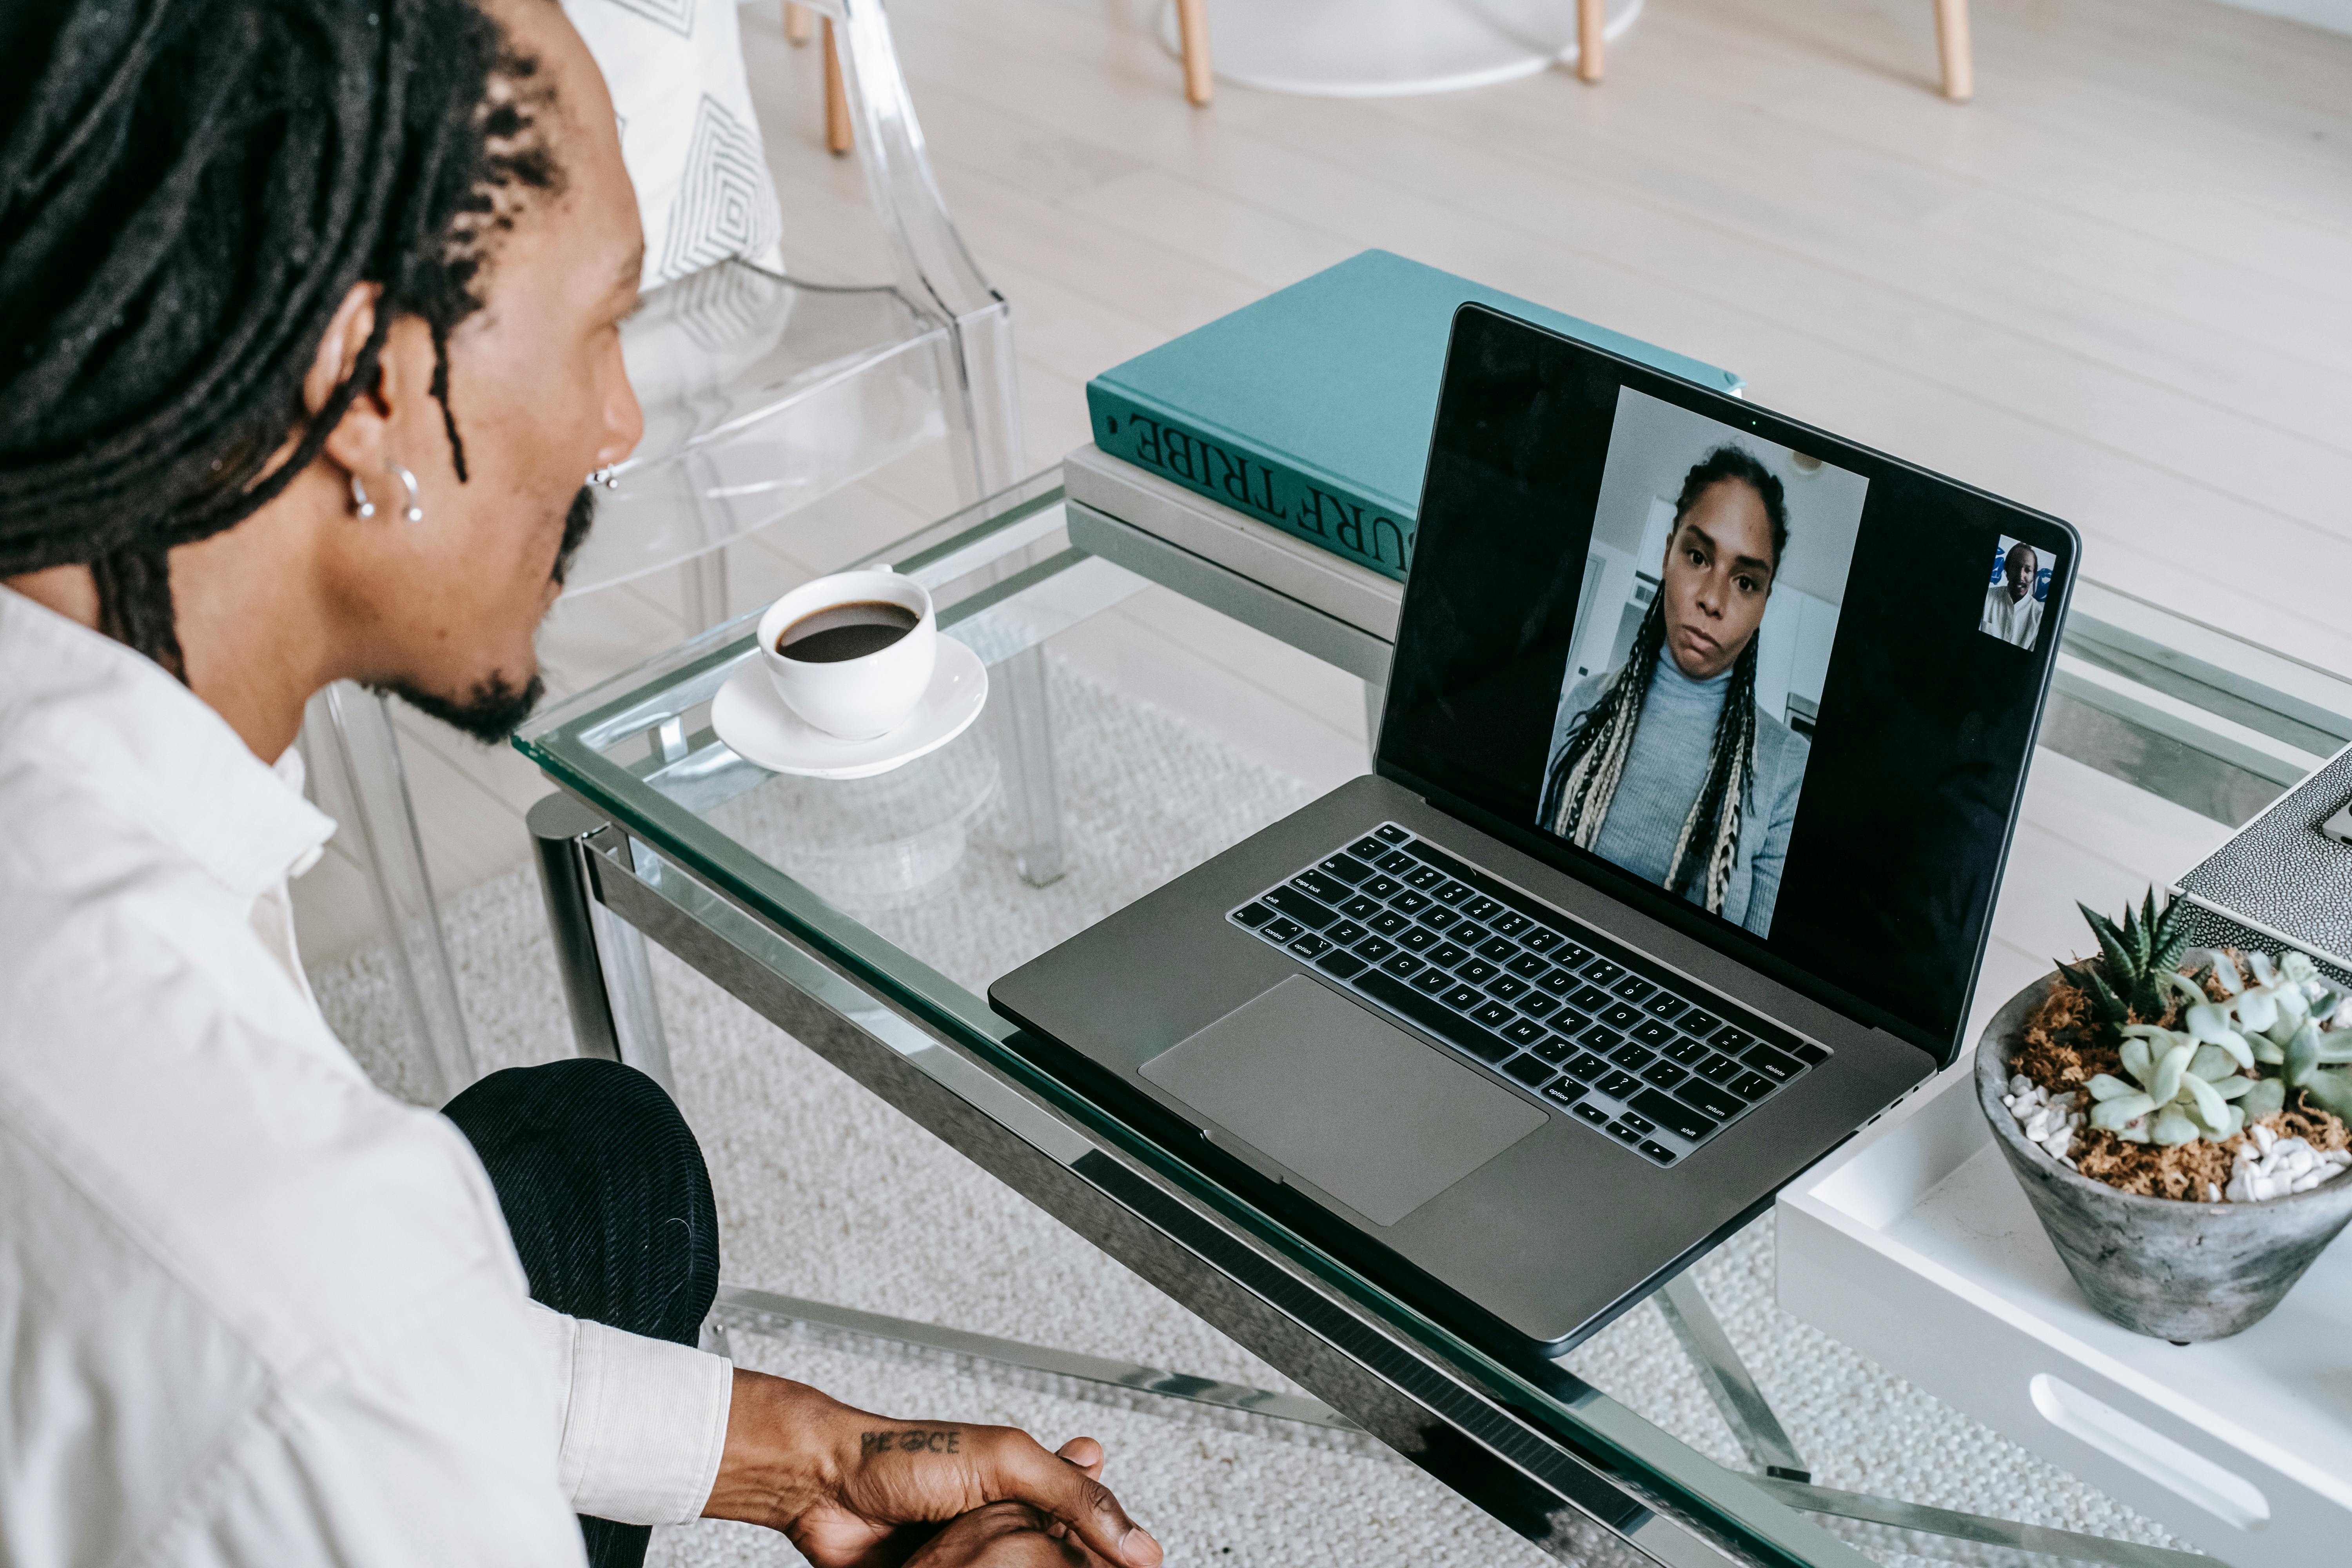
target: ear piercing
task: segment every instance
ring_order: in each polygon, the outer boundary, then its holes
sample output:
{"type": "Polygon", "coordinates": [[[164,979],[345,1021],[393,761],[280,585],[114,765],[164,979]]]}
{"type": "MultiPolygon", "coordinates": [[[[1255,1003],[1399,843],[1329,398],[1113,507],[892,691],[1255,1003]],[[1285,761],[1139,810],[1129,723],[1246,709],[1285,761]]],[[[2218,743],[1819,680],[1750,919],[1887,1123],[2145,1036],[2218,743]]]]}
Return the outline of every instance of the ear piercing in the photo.
{"type": "Polygon", "coordinates": [[[420,498],[417,482],[413,472],[404,467],[395,463],[389,465],[391,471],[402,481],[407,492],[408,503],[403,513],[404,520],[412,524],[423,521],[425,515],[419,503],[420,498]]]}
{"type": "MultiPolygon", "coordinates": [[[[407,493],[407,504],[402,512],[403,519],[411,524],[422,521],[425,515],[421,508],[419,488],[414,473],[404,466],[395,463],[388,465],[390,471],[400,479],[407,493]]],[[[362,521],[373,520],[378,510],[369,495],[360,476],[354,472],[349,479],[354,514],[362,521]]]]}
{"type": "Polygon", "coordinates": [[[583,483],[589,486],[600,486],[608,489],[617,489],[617,479],[614,466],[608,465],[600,468],[587,476],[583,483]]]}

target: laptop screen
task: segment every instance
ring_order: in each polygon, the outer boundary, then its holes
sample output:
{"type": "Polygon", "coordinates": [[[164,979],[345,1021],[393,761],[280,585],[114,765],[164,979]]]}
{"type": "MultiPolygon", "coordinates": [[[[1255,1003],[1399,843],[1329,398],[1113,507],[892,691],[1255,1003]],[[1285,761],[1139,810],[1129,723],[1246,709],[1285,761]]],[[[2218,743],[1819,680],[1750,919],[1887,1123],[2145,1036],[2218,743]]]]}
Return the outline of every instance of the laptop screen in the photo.
{"type": "Polygon", "coordinates": [[[1496,833],[1807,993],[1948,1058],[1958,1043],[2045,690],[2079,542],[2067,524],[1478,306],[1455,317],[1381,739],[1380,768],[1496,833]]]}

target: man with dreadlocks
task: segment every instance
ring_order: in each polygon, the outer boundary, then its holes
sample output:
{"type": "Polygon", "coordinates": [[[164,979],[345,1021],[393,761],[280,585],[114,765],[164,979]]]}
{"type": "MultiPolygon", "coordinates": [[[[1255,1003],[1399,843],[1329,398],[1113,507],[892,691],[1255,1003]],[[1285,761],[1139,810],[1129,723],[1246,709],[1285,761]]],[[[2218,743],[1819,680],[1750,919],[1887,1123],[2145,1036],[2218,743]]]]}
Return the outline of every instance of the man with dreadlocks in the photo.
{"type": "Polygon", "coordinates": [[[1012,1429],[884,1420],[695,1349],[718,1279],[715,1205],[691,1132],[660,1088],[618,1063],[574,1060],[491,1075],[436,1115],[377,1091],[328,1030],[298,965],[285,889],[333,829],[304,799],[293,742],[308,697],[333,679],[364,681],[488,739],[511,730],[541,689],[531,639],[589,519],[581,476],[624,458],[642,433],[617,335],[635,301],[643,243],[602,77],[553,0],[0,0],[0,1329],[9,1394],[0,1420],[0,1563],[572,1565],[641,1563],[650,1525],[709,1514],[771,1524],[817,1564],[1156,1564],[1160,1551],[1100,1484],[1101,1447],[1080,1437],[1055,1454],[1012,1429]]]}
{"type": "Polygon", "coordinates": [[[1559,710],[1539,808],[1541,826],[1761,936],[1769,931],[1810,745],[1756,703],[1758,632],[1789,538],[1782,482],[1748,450],[1727,443],[1690,468],[1680,489],[1656,595],[1623,666],[1571,685],[1559,710]]]}

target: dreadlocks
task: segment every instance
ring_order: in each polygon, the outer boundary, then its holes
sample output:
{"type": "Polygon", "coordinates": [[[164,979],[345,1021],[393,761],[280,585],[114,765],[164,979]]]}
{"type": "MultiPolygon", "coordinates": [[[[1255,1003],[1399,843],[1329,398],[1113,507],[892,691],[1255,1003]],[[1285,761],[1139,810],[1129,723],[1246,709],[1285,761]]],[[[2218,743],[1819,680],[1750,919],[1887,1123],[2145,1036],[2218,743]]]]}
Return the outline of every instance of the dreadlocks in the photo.
{"type": "MultiPolygon", "coordinates": [[[[1577,719],[1548,773],[1538,820],[1580,847],[1595,847],[1630,756],[1651,679],[1665,644],[1664,593],[1654,595],[1625,663],[1611,676],[1599,700],[1577,719]]],[[[1664,883],[1669,891],[1683,896],[1696,883],[1705,909],[1721,914],[1729,890],[1745,806],[1754,783],[1757,730],[1756,679],[1760,637],[1751,637],[1737,660],[1706,763],[1704,782],[1681,828],[1664,883]]],[[[1676,527],[1712,486],[1728,479],[1754,488],[1769,518],[1775,563],[1785,554],[1787,527],[1784,490],[1780,479],[1745,449],[1728,444],[1709,453],[1685,475],[1673,516],[1676,527]]]]}
{"type": "Polygon", "coordinates": [[[220,533],[267,504],[314,459],[354,398],[373,386],[391,322],[410,314],[428,324],[437,361],[433,384],[462,482],[465,453],[448,403],[447,338],[473,310],[494,235],[511,226],[527,191],[555,189],[561,174],[537,124],[551,92],[473,0],[88,0],[80,5],[9,5],[0,20],[0,577],[78,563],[92,567],[102,629],[184,678],[165,560],[169,550],[220,533]],[[363,279],[381,286],[373,327],[349,378],[307,419],[300,387],[330,321],[350,289],[363,279]]]}

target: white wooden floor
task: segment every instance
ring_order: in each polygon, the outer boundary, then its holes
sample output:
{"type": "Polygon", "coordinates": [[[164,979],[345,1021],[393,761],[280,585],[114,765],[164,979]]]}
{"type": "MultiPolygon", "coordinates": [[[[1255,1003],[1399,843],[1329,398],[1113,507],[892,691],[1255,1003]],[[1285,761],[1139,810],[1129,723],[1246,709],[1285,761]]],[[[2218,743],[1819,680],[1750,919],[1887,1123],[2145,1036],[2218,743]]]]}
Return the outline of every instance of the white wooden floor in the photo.
{"type": "MultiPolygon", "coordinates": [[[[1222,85],[1213,109],[1188,109],[1140,0],[896,0],[889,13],[946,196],[975,256],[1015,307],[1030,455],[1041,468],[1088,437],[1081,389],[1091,374],[1368,246],[1393,249],[1743,373],[1755,400],[2071,519],[2085,532],[2088,574],[2334,670],[2352,665],[2352,39],[2194,0],[1975,0],[1978,100],[1963,109],[1937,98],[1928,0],[1651,0],[1596,89],[1558,72],[1475,93],[1364,102],[1282,98],[1222,85]]],[[[1355,683],[1157,591],[1066,639],[1070,656],[1220,730],[1244,751],[1322,784],[1361,770],[1364,724],[1355,683]]],[[[743,15],[794,270],[821,281],[877,281],[885,276],[857,167],[822,152],[816,50],[786,47],[769,0],[743,15]]],[[[445,897],[524,861],[520,810],[544,790],[519,758],[475,748],[417,721],[409,752],[419,814],[445,897]]],[[[738,608],[915,528],[953,503],[944,463],[914,458],[732,552],[738,608]]],[[[2206,829],[2186,813],[2125,820],[2095,773],[2035,784],[2066,805],[2022,851],[2078,857],[2089,893],[2177,873],[2206,829]]],[[[627,666],[682,636],[675,584],[658,579],[560,605],[544,640],[559,691],[627,666]]],[[[367,901],[352,861],[337,852],[296,889],[310,954],[327,957],[368,935],[367,901]]],[[[2003,908],[2020,961],[2063,937],[2003,908]]]]}

